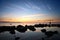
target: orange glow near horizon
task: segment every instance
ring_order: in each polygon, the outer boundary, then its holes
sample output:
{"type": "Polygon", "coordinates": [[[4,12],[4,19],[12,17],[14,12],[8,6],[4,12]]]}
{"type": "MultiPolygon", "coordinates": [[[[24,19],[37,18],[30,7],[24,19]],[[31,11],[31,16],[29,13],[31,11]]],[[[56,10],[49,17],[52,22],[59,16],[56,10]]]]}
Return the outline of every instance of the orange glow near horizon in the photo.
{"type": "Polygon", "coordinates": [[[26,18],[17,18],[13,19],[5,18],[6,19],[1,19],[0,22],[2,21],[3,22],[31,22],[32,23],[39,22],[43,23],[41,22],[51,22],[49,21],[54,22],[60,22],[60,20],[56,19],[51,19],[53,20],[47,19],[38,19],[26,18]]]}
{"type": "Polygon", "coordinates": [[[0,22],[26,22],[37,23],[41,22],[39,23],[46,22],[51,22],[49,21],[54,22],[60,22],[60,10],[59,12],[60,8],[59,10],[60,7],[58,6],[59,4],[57,3],[60,3],[59,0],[56,4],[56,1],[50,1],[46,0],[48,1],[42,1],[44,0],[39,1],[35,0],[37,1],[34,1],[30,0],[32,1],[26,0],[22,1],[24,0],[17,1],[19,0],[16,0],[17,2],[10,0],[12,1],[6,1],[8,0],[4,1],[1,0],[1,4],[0,7],[1,5],[0,10],[1,8],[0,13],[0,22]],[[53,4],[52,5],[52,3],[53,3],[53,4]]]}
{"type": "Polygon", "coordinates": [[[0,18],[0,22],[29,22],[34,23],[39,22],[43,23],[41,22],[51,22],[49,21],[54,22],[60,22],[60,19],[57,19],[53,17],[49,16],[46,14],[31,14],[33,15],[28,15],[17,17],[6,17],[0,18]]]}

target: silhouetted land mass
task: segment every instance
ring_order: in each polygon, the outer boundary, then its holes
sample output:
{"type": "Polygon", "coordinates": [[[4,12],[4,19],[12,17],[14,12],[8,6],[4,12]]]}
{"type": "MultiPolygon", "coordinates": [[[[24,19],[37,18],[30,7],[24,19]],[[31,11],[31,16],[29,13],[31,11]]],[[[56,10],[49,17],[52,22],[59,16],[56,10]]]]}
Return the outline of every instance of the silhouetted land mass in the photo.
{"type": "Polygon", "coordinates": [[[1,26],[0,29],[0,33],[6,31],[10,31],[10,33],[15,30],[15,26],[1,26]]]}
{"type": "Polygon", "coordinates": [[[60,27],[60,24],[36,24],[33,26],[38,27],[60,27]]]}
{"type": "Polygon", "coordinates": [[[50,25],[54,27],[55,26],[60,27],[60,24],[52,24],[50,25]]]}
{"type": "Polygon", "coordinates": [[[49,25],[45,24],[36,24],[33,26],[38,27],[45,27],[49,25]]]}

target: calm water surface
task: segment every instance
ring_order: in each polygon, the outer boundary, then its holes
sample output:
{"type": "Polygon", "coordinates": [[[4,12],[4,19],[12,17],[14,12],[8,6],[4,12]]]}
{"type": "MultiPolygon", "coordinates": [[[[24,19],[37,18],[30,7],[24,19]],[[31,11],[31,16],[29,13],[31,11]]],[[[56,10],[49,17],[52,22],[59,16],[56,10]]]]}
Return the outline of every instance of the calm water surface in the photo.
{"type": "Polygon", "coordinates": [[[37,23],[0,23],[0,26],[12,26],[23,25],[33,25],[37,23]]]}
{"type": "MultiPolygon", "coordinates": [[[[16,40],[16,37],[20,37],[19,38],[18,40],[43,40],[42,38],[44,38],[44,40],[55,40],[60,40],[60,28],[56,27],[45,27],[43,28],[36,28],[36,31],[30,31],[29,29],[25,32],[23,33],[19,32],[16,30],[15,29],[15,34],[11,34],[9,31],[1,32],[0,35],[0,40],[16,40]],[[55,34],[49,38],[47,38],[47,34],[46,36],[42,31],[41,33],[41,29],[46,29],[48,31],[58,31],[58,34],[55,34]]],[[[18,24],[16,24],[16,25],[20,25],[18,24]]],[[[0,25],[2,25],[1,23],[0,25]]],[[[8,23],[7,24],[8,26],[8,23]]],[[[15,25],[15,24],[14,24],[14,25],[15,25]]]]}

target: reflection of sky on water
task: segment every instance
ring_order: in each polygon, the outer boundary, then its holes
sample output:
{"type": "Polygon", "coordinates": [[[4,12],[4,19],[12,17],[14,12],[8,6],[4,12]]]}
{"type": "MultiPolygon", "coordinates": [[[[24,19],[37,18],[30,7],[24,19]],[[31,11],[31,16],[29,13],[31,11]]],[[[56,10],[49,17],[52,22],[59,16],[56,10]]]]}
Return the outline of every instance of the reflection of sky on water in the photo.
{"type": "MultiPolygon", "coordinates": [[[[15,40],[15,37],[20,37],[20,39],[18,40],[41,40],[42,36],[43,38],[47,36],[46,35],[40,31],[42,30],[40,29],[46,29],[48,31],[53,31],[57,30],[59,33],[54,35],[51,37],[50,36],[50,40],[59,40],[60,39],[60,30],[59,32],[60,28],[54,27],[49,27],[51,28],[47,27],[43,27],[45,28],[36,28],[36,31],[31,31],[29,30],[24,33],[19,32],[15,30],[16,33],[14,34],[10,34],[8,31],[0,33],[0,40],[15,40]]],[[[48,40],[47,37],[46,40],[48,40]]]]}
{"type": "Polygon", "coordinates": [[[0,23],[0,26],[10,26],[15,25],[13,26],[22,25],[33,25],[37,23],[0,23]],[[11,24],[13,25],[10,25],[11,24]]]}
{"type": "MultiPolygon", "coordinates": [[[[8,23],[0,23],[0,26],[14,26],[21,25],[26,26],[24,25],[29,25],[40,24],[38,23],[16,23],[18,22],[14,23],[10,23],[6,22],[8,23]]],[[[48,23],[40,23],[42,24],[50,24],[48,23]]],[[[59,24],[58,22],[57,24],[59,24]]],[[[54,24],[55,24],[55,23],[54,22],[54,24]]]]}

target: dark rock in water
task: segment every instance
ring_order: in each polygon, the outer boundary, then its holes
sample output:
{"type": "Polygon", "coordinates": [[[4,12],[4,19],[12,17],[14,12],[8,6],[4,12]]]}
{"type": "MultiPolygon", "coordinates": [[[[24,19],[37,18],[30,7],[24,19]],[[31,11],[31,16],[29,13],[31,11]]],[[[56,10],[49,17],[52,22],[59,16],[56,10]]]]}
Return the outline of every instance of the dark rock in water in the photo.
{"type": "Polygon", "coordinates": [[[38,27],[42,27],[42,28],[47,26],[47,24],[36,24],[33,26],[38,27]]]}
{"type": "Polygon", "coordinates": [[[58,34],[58,31],[54,31],[55,34],[58,34]]]}
{"type": "Polygon", "coordinates": [[[50,37],[54,35],[54,34],[58,34],[58,31],[53,31],[55,32],[51,31],[47,31],[46,33],[45,31],[45,35],[47,35],[47,37],[50,37]]]}
{"type": "Polygon", "coordinates": [[[31,25],[27,26],[26,24],[25,28],[26,26],[29,30],[34,31],[37,29],[33,28],[35,27],[31,25]]]}
{"type": "Polygon", "coordinates": [[[13,30],[9,32],[11,33],[9,34],[15,34],[15,30],[13,30]]]}
{"type": "Polygon", "coordinates": [[[41,39],[44,40],[44,38],[41,39]]]}
{"type": "Polygon", "coordinates": [[[12,33],[13,31],[15,34],[14,29],[15,31],[15,26],[3,26],[1,27],[0,28],[0,33],[3,32],[8,31],[12,33]]]}
{"type": "Polygon", "coordinates": [[[16,37],[15,40],[19,40],[20,38],[21,37],[16,37]]]}
{"type": "Polygon", "coordinates": [[[53,36],[54,33],[52,31],[48,31],[44,33],[46,34],[44,35],[48,35],[46,36],[49,37],[53,36]]]}
{"type": "Polygon", "coordinates": [[[40,31],[45,32],[46,32],[46,29],[43,29],[40,31]]]}
{"type": "Polygon", "coordinates": [[[41,31],[46,35],[48,36],[46,37],[51,37],[55,34],[58,34],[58,31],[46,31],[46,29],[42,29],[41,31]]]}
{"type": "Polygon", "coordinates": [[[18,24],[17,28],[21,28],[25,26],[19,25],[18,24]]]}
{"type": "Polygon", "coordinates": [[[21,25],[18,25],[16,29],[16,30],[20,32],[24,32],[27,31],[27,28],[21,25]]]}

